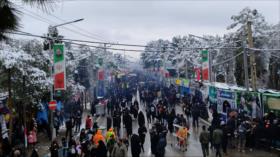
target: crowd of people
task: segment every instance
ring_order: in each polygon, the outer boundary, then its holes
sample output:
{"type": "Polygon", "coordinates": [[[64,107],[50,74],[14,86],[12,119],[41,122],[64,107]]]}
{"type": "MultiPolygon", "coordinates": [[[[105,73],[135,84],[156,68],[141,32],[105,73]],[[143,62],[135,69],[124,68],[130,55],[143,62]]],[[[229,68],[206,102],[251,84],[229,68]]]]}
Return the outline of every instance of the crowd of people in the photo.
{"type": "MultiPolygon", "coordinates": [[[[244,114],[241,109],[234,114],[229,115],[226,121],[215,109],[211,108],[213,118],[209,126],[203,125],[199,125],[199,117],[208,120],[207,99],[204,100],[202,94],[199,90],[194,90],[194,93],[184,93],[184,97],[178,96],[178,91],[174,85],[167,87],[163,85],[155,79],[151,77],[145,76],[126,79],[117,79],[111,83],[107,93],[104,99],[96,99],[91,104],[91,110],[87,114],[82,108],[78,107],[67,117],[62,120],[60,112],[55,112],[54,117],[54,126],[56,133],[60,138],[53,140],[49,149],[51,157],[127,157],[125,156],[139,157],[141,153],[145,153],[145,144],[149,143],[152,154],[156,157],[164,157],[167,144],[167,139],[175,139],[171,146],[179,148],[182,152],[187,151],[188,139],[191,127],[200,130],[199,140],[202,149],[203,157],[209,156],[209,148],[215,150],[216,157],[219,157],[228,155],[228,149],[235,149],[240,152],[251,151],[262,144],[268,147],[276,147],[279,141],[280,121],[272,111],[263,117],[263,119],[257,118],[252,119],[244,114]],[[99,126],[96,116],[106,116],[106,126],[99,126]],[[98,108],[106,99],[106,109],[102,110],[103,114],[98,113],[98,108]],[[64,122],[66,129],[65,135],[60,134],[60,129],[64,122]],[[145,141],[148,134],[150,137],[150,141],[145,141]],[[85,126],[82,125],[84,120],[85,126]],[[84,117],[85,113],[88,116],[84,117]]],[[[33,148],[32,157],[37,157],[38,153],[35,148],[37,141],[37,125],[34,121],[33,128],[28,135],[28,144],[33,148]]],[[[15,155],[21,149],[15,149],[15,155]]]]}
{"type": "MultiPolygon", "coordinates": [[[[176,90],[174,86],[164,89],[154,81],[147,78],[143,84],[142,82],[133,80],[120,80],[111,85],[109,92],[107,96],[108,101],[106,107],[106,127],[98,126],[99,125],[97,121],[95,121],[96,109],[91,109],[91,115],[88,115],[85,120],[85,128],[81,129],[79,136],[73,136],[72,131],[73,130],[79,131],[81,122],[80,115],[78,111],[76,118],[72,118],[66,122],[66,135],[60,142],[56,140],[53,141],[50,148],[51,157],[58,157],[61,150],[64,157],[103,157],[107,156],[114,157],[127,156],[128,150],[130,148],[132,157],[139,157],[141,153],[145,152],[146,135],[150,134],[150,141],[151,153],[157,157],[165,157],[165,148],[167,145],[167,138],[168,132],[171,137],[173,133],[178,143],[175,144],[183,151],[186,151],[187,139],[190,127],[189,121],[184,114],[176,114],[176,105],[178,102],[176,95],[176,90]],[[140,101],[137,98],[137,91],[139,91],[140,101]],[[134,126],[133,120],[137,122],[138,126],[134,126]],[[139,130],[135,132],[135,127],[139,130]],[[74,124],[76,124],[75,129],[74,128],[74,124]]],[[[94,102],[91,107],[94,108],[98,102],[94,102]]],[[[192,110],[191,112],[196,112],[192,110]]]]}

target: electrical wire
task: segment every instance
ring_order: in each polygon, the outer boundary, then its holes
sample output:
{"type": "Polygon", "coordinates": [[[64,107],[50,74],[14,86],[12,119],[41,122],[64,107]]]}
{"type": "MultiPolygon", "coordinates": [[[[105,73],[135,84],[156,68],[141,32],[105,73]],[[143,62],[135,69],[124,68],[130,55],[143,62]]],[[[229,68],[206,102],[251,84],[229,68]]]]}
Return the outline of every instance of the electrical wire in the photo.
{"type": "MultiPolygon", "coordinates": [[[[89,37],[91,37],[98,40],[103,41],[107,42],[106,41],[105,39],[104,41],[104,38],[98,35],[92,33],[84,29],[73,24],[68,24],[74,27],[79,30],[81,30],[86,33],[92,36],[89,37]],[[94,37],[95,36],[97,37],[94,37]]],[[[28,10],[25,8],[18,5],[18,7],[19,7],[27,12],[31,13],[32,14],[36,14],[36,15],[41,17],[43,18],[45,18],[32,11],[28,10]]],[[[47,14],[63,22],[67,22],[67,21],[61,18],[50,13],[47,14]]]]}
{"type": "Polygon", "coordinates": [[[234,59],[244,53],[242,52],[238,53],[238,54],[234,56],[219,63],[213,64],[212,67],[215,66],[223,64],[230,61],[234,59]]]}
{"type": "MultiPolygon", "coordinates": [[[[24,8],[19,6],[19,7],[23,9],[25,11],[22,11],[24,14],[30,17],[40,21],[46,23],[50,25],[54,25],[58,23],[54,21],[53,21],[41,16],[34,12],[32,12],[24,8]]],[[[88,38],[94,40],[101,40],[95,37],[93,37],[87,34],[85,34],[79,31],[69,28],[65,26],[61,26],[60,28],[66,30],[70,32],[75,33],[88,38]]]]}

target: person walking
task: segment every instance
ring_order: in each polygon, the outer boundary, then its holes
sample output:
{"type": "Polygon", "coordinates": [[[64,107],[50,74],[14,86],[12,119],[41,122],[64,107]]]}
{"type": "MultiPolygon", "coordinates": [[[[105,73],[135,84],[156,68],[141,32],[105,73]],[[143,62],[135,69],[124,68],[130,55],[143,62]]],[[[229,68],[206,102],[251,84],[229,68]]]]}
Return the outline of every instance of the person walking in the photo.
{"type": "Polygon", "coordinates": [[[75,132],[79,132],[80,131],[80,127],[82,122],[82,114],[81,110],[78,110],[76,115],[75,116],[75,132]]]}
{"type": "Polygon", "coordinates": [[[141,142],[139,136],[135,134],[134,133],[131,137],[131,149],[132,157],[139,157],[141,152],[141,142]]]}
{"type": "Polygon", "coordinates": [[[167,144],[166,138],[164,134],[162,133],[160,133],[159,138],[160,136],[158,143],[156,147],[156,153],[155,157],[164,157],[165,155],[165,148],[167,144]]]}
{"type": "Polygon", "coordinates": [[[244,154],[245,150],[246,136],[246,122],[244,121],[239,125],[238,130],[238,150],[239,152],[243,152],[244,154]]]}
{"type": "Polygon", "coordinates": [[[230,134],[228,126],[224,123],[226,122],[222,122],[221,126],[222,128],[223,133],[222,144],[222,148],[224,155],[227,155],[227,148],[228,144],[229,132],[230,134]]]}
{"type": "Polygon", "coordinates": [[[151,147],[151,150],[152,154],[156,155],[158,140],[159,142],[159,137],[156,131],[156,127],[154,126],[153,126],[150,132],[151,147]]]}
{"type": "Polygon", "coordinates": [[[99,142],[99,141],[103,141],[104,143],[105,140],[102,134],[102,130],[97,130],[96,134],[93,136],[92,140],[95,145],[98,146],[99,142]]]}
{"type": "Polygon", "coordinates": [[[145,139],[147,131],[147,127],[146,129],[145,125],[141,126],[140,126],[138,130],[138,132],[140,139],[141,146],[143,153],[144,151],[144,147],[145,139]]]}
{"type": "Polygon", "coordinates": [[[107,157],[107,149],[104,142],[101,140],[98,142],[98,145],[96,149],[96,156],[94,157],[107,157]]]}
{"type": "Polygon", "coordinates": [[[127,157],[127,149],[125,145],[126,144],[124,144],[122,139],[119,139],[118,141],[114,146],[112,153],[112,157],[127,157]]]}
{"type": "Polygon", "coordinates": [[[222,157],[221,152],[220,150],[223,136],[223,130],[222,132],[221,126],[217,126],[217,127],[213,132],[213,140],[214,146],[216,150],[216,157],[222,157]]]}
{"type": "Polygon", "coordinates": [[[66,136],[65,136],[67,140],[68,136],[69,136],[70,139],[72,136],[72,130],[74,126],[74,121],[72,116],[66,123],[66,136]]]}
{"type": "Polygon", "coordinates": [[[202,126],[202,132],[200,134],[199,139],[201,144],[203,155],[203,157],[209,156],[209,145],[210,133],[206,130],[206,126],[204,126],[206,125],[202,126]]]}
{"type": "Polygon", "coordinates": [[[92,119],[90,115],[88,115],[86,119],[86,130],[90,130],[92,127],[93,123],[92,119]]]}
{"type": "Polygon", "coordinates": [[[57,141],[55,140],[54,140],[51,145],[50,149],[51,157],[58,157],[59,155],[58,154],[59,146],[57,141]]]}
{"type": "Polygon", "coordinates": [[[115,138],[114,138],[112,134],[107,141],[107,149],[109,152],[109,157],[113,156],[112,155],[112,152],[115,144],[116,142],[115,138]]]}
{"type": "Polygon", "coordinates": [[[142,111],[140,111],[138,115],[138,122],[140,128],[142,126],[145,125],[145,119],[144,115],[142,111]]]}
{"type": "Polygon", "coordinates": [[[127,136],[130,137],[132,133],[132,117],[127,113],[125,113],[124,120],[124,122],[126,130],[127,136]]]}
{"type": "Polygon", "coordinates": [[[112,120],[111,116],[107,116],[107,132],[112,126],[112,120]]]}
{"type": "Polygon", "coordinates": [[[118,108],[117,107],[113,114],[113,126],[118,136],[120,135],[121,120],[121,116],[120,112],[118,108]]]}

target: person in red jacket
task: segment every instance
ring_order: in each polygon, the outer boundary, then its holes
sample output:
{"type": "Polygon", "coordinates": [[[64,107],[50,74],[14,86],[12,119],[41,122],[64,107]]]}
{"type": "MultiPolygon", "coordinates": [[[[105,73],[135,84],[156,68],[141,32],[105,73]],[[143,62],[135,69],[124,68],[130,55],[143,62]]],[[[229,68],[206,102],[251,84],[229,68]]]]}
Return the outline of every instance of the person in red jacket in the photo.
{"type": "Polygon", "coordinates": [[[86,121],[86,130],[90,130],[92,127],[93,122],[91,117],[92,116],[88,115],[86,121]]]}

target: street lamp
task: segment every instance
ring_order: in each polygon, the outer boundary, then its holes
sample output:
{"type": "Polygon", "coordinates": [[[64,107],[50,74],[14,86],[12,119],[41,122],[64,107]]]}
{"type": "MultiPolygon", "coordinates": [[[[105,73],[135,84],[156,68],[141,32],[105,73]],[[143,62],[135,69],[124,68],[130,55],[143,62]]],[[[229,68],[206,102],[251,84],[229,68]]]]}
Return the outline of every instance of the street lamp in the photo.
{"type": "MultiPolygon", "coordinates": [[[[82,19],[72,20],[74,21],[67,22],[53,26],[50,26],[50,30],[52,30],[58,27],[63,26],[65,25],[74,23],[79,22],[85,19],[83,19],[82,17],[82,19]]],[[[51,125],[50,123],[51,127],[51,133],[52,141],[55,137],[55,135],[53,123],[53,111],[51,111],[51,123],[50,121],[51,125]]],[[[51,82],[50,87],[50,100],[53,101],[54,97],[53,99],[54,88],[53,90],[53,85],[51,82]]],[[[48,38],[49,42],[49,52],[51,56],[52,54],[52,47],[51,45],[53,38],[49,37],[51,38],[48,38]]],[[[52,72],[53,67],[53,63],[51,60],[50,65],[50,74],[53,79],[53,70],[52,72]]]]}

